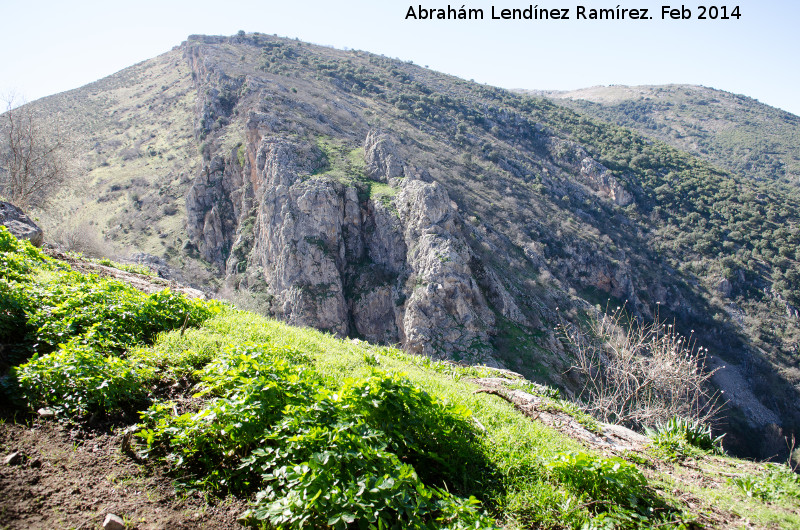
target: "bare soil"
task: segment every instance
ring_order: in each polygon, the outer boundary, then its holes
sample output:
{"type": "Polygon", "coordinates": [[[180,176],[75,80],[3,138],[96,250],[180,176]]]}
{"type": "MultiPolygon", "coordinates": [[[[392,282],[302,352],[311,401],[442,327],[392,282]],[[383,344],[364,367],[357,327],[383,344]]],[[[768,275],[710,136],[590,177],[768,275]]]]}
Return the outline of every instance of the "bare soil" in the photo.
{"type": "Polygon", "coordinates": [[[0,426],[0,529],[100,529],[107,514],[112,513],[123,519],[127,529],[226,529],[240,527],[236,519],[247,509],[246,502],[232,497],[221,498],[176,490],[172,479],[164,474],[163,469],[140,463],[121,450],[124,426],[107,426],[95,429],[72,427],[34,417],[21,422],[8,417],[0,426]],[[5,458],[16,451],[22,455],[18,463],[11,465],[4,462],[5,458]]]}

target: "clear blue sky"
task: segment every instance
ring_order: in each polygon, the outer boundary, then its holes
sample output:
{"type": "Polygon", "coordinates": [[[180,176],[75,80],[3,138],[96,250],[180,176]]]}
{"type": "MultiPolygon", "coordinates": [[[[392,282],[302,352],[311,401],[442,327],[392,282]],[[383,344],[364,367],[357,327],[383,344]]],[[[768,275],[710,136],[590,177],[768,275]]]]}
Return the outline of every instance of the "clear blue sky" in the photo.
{"type": "MultiPolygon", "coordinates": [[[[691,83],[740,93],[800,115],[800,30],[800,2],[787,0],[745,0],[717,5],[740,6],[740,20],[661,20],[661,5],[682,6],[665,0],[614,0],[609,2],[552,0],[538,3],[541,8],[570,8],[571,21],[489,21],[490,7],[525,8],[532,4],[513,0],[451,2],[452,7],[483,8],[487,18],[481,21],[416,21],[404,19],[409,6],[447,7],[449,3],[437,1],[355,0],[308,1],[304,0],[156,1],[38,1],[2,0],[0,27],[0,94],[12,89],[31,100],[82,85],[169,50],[194,33],[229,35],[241,30],[281,35],[321,44],[360,49],[407,60],[468,79],[508,88],[574,89],[597,85],[691,83]],[[577,6],[597,7],[649,8],[654,20],[594,21],[574,20],[577,6]]],[[[697,15],[696,6],[710,1],[682,2],[697,15]]]]}

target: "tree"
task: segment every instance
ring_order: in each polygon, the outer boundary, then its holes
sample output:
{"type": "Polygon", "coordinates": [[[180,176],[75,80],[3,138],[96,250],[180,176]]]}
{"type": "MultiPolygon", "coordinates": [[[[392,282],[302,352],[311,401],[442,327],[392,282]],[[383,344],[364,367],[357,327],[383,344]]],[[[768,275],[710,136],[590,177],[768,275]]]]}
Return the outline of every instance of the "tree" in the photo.
{"type": "Polygon", "coordinates": [[[28,106],[19,106],[15,108],[13,98],[7,98],[7,111],[0,116],[0,196],[22,208],[33,206],[43,206],[65,180],[67,171],[66,157],[63,141],[57,132],[47,131],[28,106]]]}

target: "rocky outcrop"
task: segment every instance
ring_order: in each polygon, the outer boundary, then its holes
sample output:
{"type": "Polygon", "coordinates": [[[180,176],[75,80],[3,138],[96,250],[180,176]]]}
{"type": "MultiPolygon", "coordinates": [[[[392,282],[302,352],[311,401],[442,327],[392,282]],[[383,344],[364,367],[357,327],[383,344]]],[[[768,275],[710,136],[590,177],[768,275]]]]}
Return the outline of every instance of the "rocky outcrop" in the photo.
{"type": "Polygon", "coordinates": [[[404,343],[409,351],[442,358],[446,357],[495,364],[490,355],[489,333],[494,324],[494,316],[480,290],[469,266],[471,250],[459,233],[457,213],[443,187],[436,182],[429,183],[418,180],[411,180],[406,182],[395,200],[404,228],[404,237],[409,248],[408,265],[411,272],[407,286],[410,292],[403,318],[404,343]]]}
{"type": "MultiPolygon", "coordinates": [[[[388,134],[371,132],[364,142],[365,173],[374,181],[391,184],[394,195],[375,200],[369,197],[369,183],[342,182],[323,174],[315,176],[326,159],[316,146],[270,135],[252,119],[242,167],[234,156],[212,158],[195,181],[186,199],[191,241],[202,257],[227,272],[229,285],[258,285],[269,293],[273,315],[292,324],[311,326],[343,336],[358,336],[375,343],[400,343],[408,350],[440,358],[452,358],[492,364],[490,341],[495,318],[470,265],[477,261],[461,232],[462,224],[456,207],[441,184],[409,177],[388,134]],[[249,218],[248,209],[252,202],[254,215],[249,218]]],[[[492,296],[503,315],[523,323],[524,317],[496,276],[481,267],[482,284],[493,285],[492,296]]]]}
{"type": "Polygon", "coordinates": [[[586,178],[593,188],[603,195],[607,197],[619,206],[627,206],[633,202],[633,197],[616,178],[612,176],[607,168],[588,156],[582,159],[580,167],[580,175],[586,178]]]}
{"type": "Polygon", "coordinates": [[[190,188],[186,198],[187,222],[187,230],[194,247],[186,246],[187,250],[197,250],[202,258],[216,266],[221,272],[225,270],[225,263],[230,251],[241,214],[248,209],[252,192],[242,179],[242,172],[235,152],[228,157],[215,156],[210,162],[206,163],[190,188]]]}
{"type": "Polygon", "coordinates": [[[390,179],[399,178],[404,176],[403,166],[399,159],[392,141],[387,135],[375,130],[371,130],[366,137],[364,146],[367,175],[374,180],[385,182],[390,179]]]}
{"type": "Polygon", "coordinates": [[[263,191],[255,225],[253,259],[262,269],[270,292],[276,297],[275,315],[291,324],[308,325],[347,336],[349,330],[342,274],[347,252],[345,245],[345,224],[353,221],[345,218],[346,211],[353,211],[345,204],[353,199],[353,194],[347,193],[343,185],[320,179],[300,179],[292,163],[281,164],[291,153],[291,147],[281,142],[265,141],[259,149],[259,159],[265,162],[259,174],[263,191]]]}
{"type": "Polygon", "coordinates": [[[34,246],[41,247],[43,243],[43,231],[20,209],[11,203],[0,201],[0,224],[6,227],[10,233],[19,239],[25,239],[30,241],[34,246]]]}

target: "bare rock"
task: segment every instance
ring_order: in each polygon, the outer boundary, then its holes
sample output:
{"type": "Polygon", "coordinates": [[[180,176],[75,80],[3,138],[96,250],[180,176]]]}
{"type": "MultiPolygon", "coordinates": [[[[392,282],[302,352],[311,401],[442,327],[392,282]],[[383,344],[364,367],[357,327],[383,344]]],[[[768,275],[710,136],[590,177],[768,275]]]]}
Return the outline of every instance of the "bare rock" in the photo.
{"type": "Polygon", "coordinates": [[[18,465],[22,463],[22,453],[18,452],[13,452],[8,455],[2,460],[5,465],[18,465]]]}
{"type": "Polygon", "coordinates": [[[596,190],[609,198],[616,204],[620,206],[627,206],[633,202],[633,197],[615,177],[611,175],[608,169],[600,163],[589,157],[585,157],[581,162],[580,172],[582,176],[586,177],[596,190]]]}
{"type": "Polygon", "coordinates": [[[218,266],[220,270],[224,270],[225,259],[233,241],[241,208],[239,191],[242,187],[242,178],[241,171],[235,158],[215,157],[205,165],[190,188],[186,198],[187,222],[187,229],[190,239],[194,244],[202,258],[218,266]]]}
{"type": "Polygon", "coordinates": [[[103,524],[103,528],[106,530],[125,530],[125,525],[122,519],[118,516],[110,513],[106,515],[103,524]]]}
{"type": "Polygon", "coordinates": [[[43,243],[43,231],[19,208],[9,202],[0,201],[0,225],[4,225],[13,235],[19,239],[25,239],[30,241],[35,246],[40,248],[43,243]]]}
{"type": "Polygon", "coordinates": [[[409,351],[439,358],[452,358],[495,365],[496,361],[491,357],[489,332],[496,321],[469,267],[471,252],[458,227],[458,215],[445,189],[437,182],[429,183],[418,180],[411,180],[405,183],[395,200],[404,228],[404,235],[409,252],[406,260],[411,273],[407,286],[409,293],[403,318],[404,345],[409,351]]]}
{"type": "Polygon", "coordinates": [[[730,298],[733,290],[733,286],[729,280],[723,277],[716,285],[716,290],[718,293],[726,298],[730,298]]]}
{"type": "Polygon", "coordinates": [[[266,139],[261,142],[257,156],[257,166],[261,201],[254,226],[254,243],[251,259],[264,270],[264,278],[276,300],[276,316],[294,325],[309,325],[345,336],[348,331],[347,307],[344,296],[343,271],[346,258],[345,234],[351,232],[345,225],[355,223],[355,218],[345,222],[348,194],[342,184],[322,179],[298,179],[303,169],[302,148],[294,149],[284,141],[276,142],[266,139]]]}
{"type": "Polygon", "coordinates": [[[367,135],[365,140],[364,147],[366,167],[367,174],[371,179],[383,182],[387,182],[391,179],[404,177],[404,168],[402,162],[398,156],[393,143],[388,135],[372,129],[367,135]]]}

